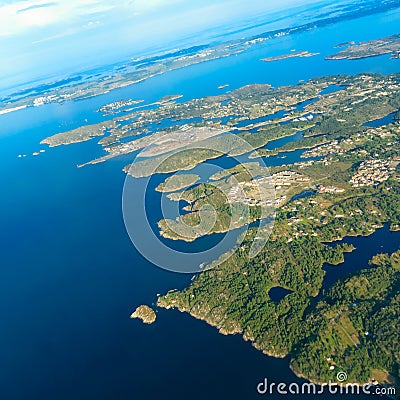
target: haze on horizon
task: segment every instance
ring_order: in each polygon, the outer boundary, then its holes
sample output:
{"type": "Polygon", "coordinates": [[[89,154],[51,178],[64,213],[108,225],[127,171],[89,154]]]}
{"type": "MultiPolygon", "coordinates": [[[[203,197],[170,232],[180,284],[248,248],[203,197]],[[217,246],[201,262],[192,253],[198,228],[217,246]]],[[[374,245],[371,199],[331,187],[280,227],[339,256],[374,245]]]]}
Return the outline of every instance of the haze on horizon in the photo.
{"type": "Polygon", "coordinates": [[[66,73],[77,73],[94,67],[112,63],[163,49],[171,49],[179,44],[194,44],[215,39],[221,34],[249,26],[256,20],[264,22],[273,29],[273,24],[288,18],[300,7],[338,3],[331,0],[282,0],[278,3],[272,0],[254,0],[250,3],[237,0],[63,0],[56,1],[41,0],[0,0],[0,47],[2,51],[2,60],[0,64],[0,91],[37,80],[51,79],[66,73]]]}

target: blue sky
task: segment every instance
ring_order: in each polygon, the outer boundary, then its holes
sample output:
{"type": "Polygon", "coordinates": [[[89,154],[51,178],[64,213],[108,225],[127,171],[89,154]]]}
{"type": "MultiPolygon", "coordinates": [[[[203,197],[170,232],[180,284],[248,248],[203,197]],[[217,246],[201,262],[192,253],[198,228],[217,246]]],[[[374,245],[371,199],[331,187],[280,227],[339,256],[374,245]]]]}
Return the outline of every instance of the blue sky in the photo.
{"type": "Polygon", "coordinates": [[[318,2],[318,0],[305,0],[301,1],[289,0],[256,0],[244,2],[243,0],[66,0],[55,1],[43,0],[24,0],[0,1],[0,47],[1,51],[0,72],[0,90],[36,79],[47,77],[51,78],[67,71],[78,72],[89,68],[139,55],[152,49],[177,45],[176,41],[193,41],[212,28],[215,32],[226,27],[242,27],[251,19],[261,15],[266,19],[280,12],[287,12],[291,7],[318,2]]]}

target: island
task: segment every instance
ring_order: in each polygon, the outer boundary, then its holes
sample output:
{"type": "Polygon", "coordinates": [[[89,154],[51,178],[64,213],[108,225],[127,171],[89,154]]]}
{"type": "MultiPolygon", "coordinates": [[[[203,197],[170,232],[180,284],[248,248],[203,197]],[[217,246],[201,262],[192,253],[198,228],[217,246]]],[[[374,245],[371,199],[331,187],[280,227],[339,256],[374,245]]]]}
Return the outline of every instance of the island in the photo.
{"type": "Polygon", "coordinates": [[[148,324],[153,324],[156,320],[156,315],[153,309],[145,305],[141,305],[131,314],[130,318],[133,319],[138,319],[142,320],[143,323],[148,324]]]}
{"type": "Polygon", "coordinates": [[[103,106],[98,110],[96,110],[104,115],[104,116],[113,115],[123,112],[126,112],[132,109],[131,107],[144,102],[144,100],[138,100],[128,99],[126,100],[122,100],[115,102],[110,103],[103,106]]]}
{"type": "MultiPolygon", "coordinates": [[[[112,158],[146,149],[136,160],[133,166],[126,166],[125,171],[130,171],[135,176],[147,176],[152,164],[160,165],[168,152],[187,151],[187,157],[169,157],[163,172],[169,172],[191,169],[207,159],[216,158],[225,153],[236,155],[243,153],[243,149],[233,147],[232,143],[224,137],[224,133],[231,132],[236,133],[256,149],[261,149],[260,154],[267,157],[276,154],[277,150],[268,150],[264,147],[270,142],[279,138],[288,137],[300,131],[304,131],[306,141],[287,143],[280,151],[291,151],[324,143],[327,139],[322,133],[335,123],[340,122],[340,130],[345,131],[362,112],[365,116],[363,123],[378,119],[398,110],[389,100],[389,96],[381,96],[378,86],[382,84],[389,94],[395,92],[395,74],[382,79],[380,75],[361,74],[353,77],[347,76],[325,77],[314,79],[292,86],[273,88],[265,84],[249,85],[220,95],[201,98],[179,103],[166,103],[154,109],[143,109],[135,110],[122,117],[118,116],[101,124],[90,125],[70,131],[58,133],[42,141],[51,145],[74,143],[102,135],[100,143],[106,154],[98,159],[91,160],[81,165],[94,164],[106,161],[112,158]],[[212,147],[217,151],[196,148],[195,144],[213,137],[212,147]],[[339,87],[335,92],[323,92],[330,87],[339,87]],[[162,130],[157,129],[162,120],[164,124],[162,130]]],[[[331,135],[337,135],[337,126],[331,135]]]]}
{"type": "Polygon", "coordinates": [[[175,95],[168,95],[164,96],[155,103],[156,104],[162,104],[170,102],[172,102],[183,97],[183,95],[181,94],[177,94],[175,95]]]}
{"type": "MultiPolygon", "coordinates": [[[[238,129],[244,131],[252,129],[268,128],[268,132],[255,136],[259,143],[253,143],[259,147],[264,146],[270,140],[292,133],[313,122],[293,121],[291,125],[278,130],[277,123],[288,121],[295,118],[301,118],[308,112],[294,110],[297,105],[318,97],[320,92],[336,82],[335,78],[326,77],[318,81],[311,81],[298,85],[273,89],[267,84],[262,85],[258,84],[245,86],[228,93],[177,103],[166,102],[153,109],[142,109],[136,110],[123,116],[117,116],[103,123],[88,125],[69,131],[58,133],[47,138],[42,142],[52,146],[63,144],[74,143],[80,140],[88,140],[94,136],[107,135],[99,141],[107,155],[87,163],[96,163],[149,147],[156,142],[156,148],[150,148],[147,155],[151,156],[164,154],[214,136],[218,136],[233,129],[235,125],[242,124],[238,129]],[[285,110],[292,115],[281,118],[261,121],[258,120],[285,110]],[[166,120],[170,123],[161,130],[157,129],[161,122],[166,120]]],[[[222,143],[221,151],[227,146],[222,143]]],[[[241,136],[251,137],[245,133],[241,136]]],[[[203,160],[202,156],[198,159],[203,160]]]]}
{"type": "Polygon", "coordinates": [[[86,125],[72,130],[71,131],[59,133],[45,139],[40,142],[42,144],[46,144],[50,147],[54,147],[62,145],[66,145],[83,142],[90,140],[95,137],[99,136],[103,136],[107,130],[115,126],[114,121],[105,121],[107,122],[90,125],[86,125]]]}
{"type": "Polygon", "coordinates": [[[321,53],[311,53],[307,51],[298,51],[296,52],[292,52],[290,53],[277,56],[264,58],[262,61],[267,62],[271,62],[283,60],[291,58],[306,58],[315,56],[321,53]]]}

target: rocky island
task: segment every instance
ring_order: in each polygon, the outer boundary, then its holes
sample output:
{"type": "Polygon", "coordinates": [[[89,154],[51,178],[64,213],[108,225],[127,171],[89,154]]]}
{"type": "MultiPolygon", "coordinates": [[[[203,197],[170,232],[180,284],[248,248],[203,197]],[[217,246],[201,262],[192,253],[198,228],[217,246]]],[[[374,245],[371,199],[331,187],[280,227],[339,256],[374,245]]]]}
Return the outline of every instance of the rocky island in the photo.
{"type": "Polygon", "coordinates": [[[291,58],[299,58],[312,57],[317,55],[320,53],[311,53],[307,51],[299,51],[295,52],[292,52],[287,54],[271,57],[265,58],[261,61],[267,62],[271,62],[283,60],[291,58]]]}
{"type": "Polygon", "coordinates": [[[140,305],[131,315],[130,318],[133,319],[138,319],[142,320],[143,323],[147,324],[151,324],[155,322],[156,320],[156,315],[153,309],[148,306],[144,305],[140,305]]]}

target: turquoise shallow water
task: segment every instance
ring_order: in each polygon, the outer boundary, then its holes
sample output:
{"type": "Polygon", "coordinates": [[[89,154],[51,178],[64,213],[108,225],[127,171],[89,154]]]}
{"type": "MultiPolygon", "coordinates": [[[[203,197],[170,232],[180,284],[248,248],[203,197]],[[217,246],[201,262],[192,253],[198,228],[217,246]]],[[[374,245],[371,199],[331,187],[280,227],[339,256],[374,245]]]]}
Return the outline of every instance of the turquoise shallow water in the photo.
{"type": "MultiPolygon", "coordinates": [[[[151,102],[167,94],[182,93],[185,99],[219,93],[218,86],[229,82],[229,90],[253,82],[284,85],[321,75],[370,71],[386,73],[399,71],[399,60],[389,60],[387,56],[357,61],[324,61],[322,57],[333,52],[332,46],[343,41],[372,39],[396,33],[400,17],[393,12],[342,23],[278,40],[238,56],[197,65],[92,99],[61,105],[50,105],[0,116],[0,153],[2,191],[0,198],[2,257],[0,267],[0,312],[2,323],[0,334],[0,397],[6,399],[78,399],[115,400],[164,398],[169,399],[248,399],[257,398],[256,385],[266,376],[276,382],[297,380],[288,368],[289,362],[266,357],[238,337],[223,337],[213,328],[178,312],[160,310],[156,324],[147,327],[128,319],[135,306],[154,303],[157,294],[173,288],[183,288],[189,284],[191,276],[170,273],[152,266],[140,256],[130,242],[123,223],[121,207],[122,190],[125,177],[120,169],[130,161],[130,156],[77,170],[76,165],[100,155],[101,151],[94,141],[76,145],[51,149],[37,157],[30,156],[41,147],[39,141],[49,135],[102,119],[94,110],[108,101],[131,97],[151,102]],[[262,63],[261,58],[286,52],[292,49],[318,51],[322,55],[306,59],[292,59],[274,63],[262,63]],[[29,154],[26,158],[17,158],[17,154],[29,154]]],[[[399,235],[388,235],[384,232],[375,236],[359,239],[358,246],[372,252],[392,251],[399,242],[399,235]]],[[[349,254],[345,264],[334,270],[342,272],[360,267],[349,254]]],[[[334,280],[337,275],[330,271],[329,279],[334,280]]]]}

